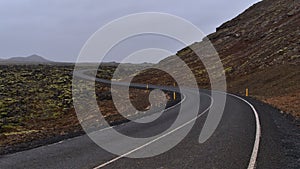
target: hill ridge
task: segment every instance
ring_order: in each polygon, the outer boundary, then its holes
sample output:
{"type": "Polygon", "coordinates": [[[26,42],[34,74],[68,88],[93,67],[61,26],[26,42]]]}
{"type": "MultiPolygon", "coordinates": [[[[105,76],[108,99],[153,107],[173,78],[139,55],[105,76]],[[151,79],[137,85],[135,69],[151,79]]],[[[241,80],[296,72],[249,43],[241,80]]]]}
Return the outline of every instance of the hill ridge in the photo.
{"type": "Polygon", "coordinates": [[[36,54],[34,54],[24,57],[13,57],[6,59],[0,59],[1,62],[10,63],[38,63],[53,63],[53,61],[48,60],[41,56],[36,54]]]}
{"type": "MultiPolygon", "coordinates": [[[[206,48],[208,40],[212,43],[219,55],[226,75],[228,91],[233,93],[244,94],[245,88],[249,88],[251,96],[254,96],[262,100],[270,100],[272,97],[276,100],[267,102],[288,112],[291,112],[300,117],[300,107],[297,101],[300,97],[300,71],[299,67],[300,63],[300,5],[299,0],[263,0],[252,6],[236,17],[216,28],[216,32],[209,35],[200,42],[197,42],[179,51],[176,55],[180,57],[190,68],[193,72],[200,88],[210,88],[210,82],[205,68],[200,60],[192,49],[201,50],[206,48]],[[290,107],[286,104],[281,104],[275,98],[282,97],[289,98],[290,107]]],[[[168,79],[158,71],[152,70],[144,73],[135,78],[137,82],[152,83],[154,78],[156,83],[166,83],[166,85],[172,85],[172,79],[168,79]],[[142,77],[152,77],[147,80],[142,77]]],[[[157,66],[177,65],[172,56],[161,61],[157,66]]],[[[190,80],[186,77],[182,77],[182,80],[190,80]]]]}

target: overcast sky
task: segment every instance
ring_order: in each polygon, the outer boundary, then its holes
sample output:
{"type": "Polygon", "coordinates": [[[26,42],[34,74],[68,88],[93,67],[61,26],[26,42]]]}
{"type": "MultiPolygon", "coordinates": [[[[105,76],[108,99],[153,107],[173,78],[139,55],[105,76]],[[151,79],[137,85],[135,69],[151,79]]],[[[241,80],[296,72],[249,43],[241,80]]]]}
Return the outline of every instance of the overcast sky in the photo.
{"type": "MultiPolygon", "coordinates": [[[[194,24],[206,34],[214,32],[216,27],[220,26],[224,22],[233,18],[255,3],[260,0],[184,0],[186,1],[173,0],[80,0],[0,0],[0,58],[7,58],[17,56],[27,56],[33,54],[37,54],[54,61],[66,61],[71,62],[75,61],[83,45],[90,36],[102,26],[113,20],[126,15],[139,12],[161,12],[173,14],[186,19],[194,24]]],[[[118,60],[119,55],[106,60],[118,60]]],[[[182,46],[174,45],[173,47],[179,50],[182,46]]]]}

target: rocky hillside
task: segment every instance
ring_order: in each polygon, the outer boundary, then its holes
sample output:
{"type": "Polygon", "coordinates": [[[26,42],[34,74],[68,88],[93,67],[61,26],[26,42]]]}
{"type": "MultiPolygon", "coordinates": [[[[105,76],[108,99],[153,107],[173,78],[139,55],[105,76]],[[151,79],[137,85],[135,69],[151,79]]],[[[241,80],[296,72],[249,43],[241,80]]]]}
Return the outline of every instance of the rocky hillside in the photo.
{"type": "MultiPolygon", "coordinates": [[[[209,35],[204,39],[178,52],[177,55],[183,59],[189,66],[197,77],[199,87],[205,88],[209,88],[209,82],[207,74],[202,63],[197,57],[192,49],[200,50],[205,48],[208,39],[210,40],[218,52],[224,67],[226,75],[228,91],[235,93],[244,94],[245,88],[249,88],[250,95],[265,101],[285,111],[300,117],[300,105],[299,101],[300,95],[300,21],[300,0],[264,0],[251,7],[235,18],[223,24],[217,28],[215,33],[209,35]]],[[[135,78],[136,81],[141,81],[145,82],[144,75],[155,77],[155,81],[159,83],[163,82],[169,84],[173,83],[171,79],[167,80],[161,72],[152,70],[144,73],[140,76],[135,78]]],[[[172,56],[160,62],[159,66],[169,64],[177,64],[172,62],[172,56]]],[[[148,82],[153,84],[153,79],[149,78],[148,82]]]]}

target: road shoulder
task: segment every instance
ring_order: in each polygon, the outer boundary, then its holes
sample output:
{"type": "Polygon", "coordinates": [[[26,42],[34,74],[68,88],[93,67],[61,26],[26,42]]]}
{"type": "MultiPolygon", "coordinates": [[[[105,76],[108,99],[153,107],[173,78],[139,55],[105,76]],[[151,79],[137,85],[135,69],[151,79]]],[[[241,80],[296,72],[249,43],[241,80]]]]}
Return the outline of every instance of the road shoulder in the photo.
{"type": "Polygon", "coordinates": [[[300,168],[300,122],[291,116],[286,114],[282,114],[281,111],[273,107],[255,99],[251,98],[246,98],[256,109],[258,111],[261,122],[262,133],[259,152],[258,155],[257,168],[271,168],[268,166],[278,166],[278,168],[292,169],[296,169],[300,168]]]}

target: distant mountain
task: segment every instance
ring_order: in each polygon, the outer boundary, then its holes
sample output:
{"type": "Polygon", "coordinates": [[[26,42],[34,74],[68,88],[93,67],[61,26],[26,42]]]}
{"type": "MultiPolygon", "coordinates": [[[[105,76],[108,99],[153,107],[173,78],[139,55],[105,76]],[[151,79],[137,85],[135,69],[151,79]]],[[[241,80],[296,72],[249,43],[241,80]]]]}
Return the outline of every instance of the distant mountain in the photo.
{"type": "Polygon", "coordinates": [[[35,55],[31,55],[26,57],[14,57],[7,59],[0,59],[1,63],[6,63],[15,64],[13,63],[19,64],[24,63],[29,64],[33,63],[31,64],[48,63],[53,63],[53,62],[46,59],[38,55],[34,54],[35,55]]]}

